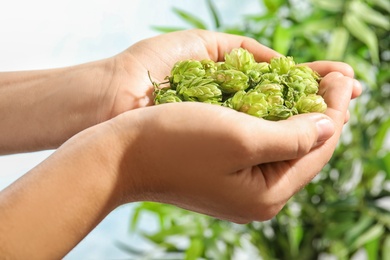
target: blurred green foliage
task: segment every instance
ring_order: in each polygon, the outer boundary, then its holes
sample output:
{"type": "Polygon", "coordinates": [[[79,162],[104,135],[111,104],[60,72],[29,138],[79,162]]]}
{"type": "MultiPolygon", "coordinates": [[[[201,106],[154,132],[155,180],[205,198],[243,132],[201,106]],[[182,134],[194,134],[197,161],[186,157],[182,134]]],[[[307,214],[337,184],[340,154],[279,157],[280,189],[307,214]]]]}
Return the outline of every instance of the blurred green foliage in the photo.
{"type": "MultiPolygon", "coordinates": [[[[293,56],[298,62],[328,59],[349,63],[355,70],[356,78],[362,82],[364,89],[362,96],[350,106],[351,118],[345,128],[337,149],[331,160],[317,177],[306,187],[289,201],[285,207],[274,219],[264,222],[255,222],[245,225],[238,225],[180,209],[172,206],[153,203],[140,203],[131,219],[133,233],[136,229],[146,238],[155,243],[156,249],[163,249],[168,259],[240,259],[240,254],[248,255],[250,259],[325,259],[330,256],[334,259],[350,259],[359,252],[368,260],[390,259],[390,214],[389,210],[390,188],[390,50],[390,0],[265,0],[252,3],[261,5],[263,11],[242,17],[240,24],[225,26],[219,15],[216,3],[206,0],[213,23],[210,28],[203,20],[187,11],[174,8],[173,12],[193,28],[202,28],[249,36],[285,55],[293,56]],[[150,213],[159,219],[159,229],[152,233],[146,233],[137,228],[141,214],[150,213]],[[381,202],[387,200],[387,206],[381,202]]],[[[133,253],[137,250],[123,242],[120,247],[133,253]]],[[[167,28],[155,27],[162,32],[177,30],[182,28],[167,28]]],[[[153,252],[136,252],[141,256],[153,256],[153,252]]]]}

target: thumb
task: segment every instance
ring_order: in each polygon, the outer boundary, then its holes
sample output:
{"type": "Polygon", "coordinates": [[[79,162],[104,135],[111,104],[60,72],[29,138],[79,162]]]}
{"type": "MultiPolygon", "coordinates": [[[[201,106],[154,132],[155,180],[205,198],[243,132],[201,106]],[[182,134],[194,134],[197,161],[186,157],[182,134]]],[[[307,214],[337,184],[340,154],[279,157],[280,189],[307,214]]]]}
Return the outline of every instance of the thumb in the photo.
{"type": "Polygon", "coordinates": [[[252,159],[255,160],[252,165],[264,163],[295,159],[301,157],[306,154],[312,149],[328,140],[335,132],[335,127],[333,122],[329,117],[324,114],[316,113],[310,113],[293,116],[287,120],[278,121],[276,122],[259,120],[258,126],[252,132],[254,136],[252,137],[254,141],[253,144],[254,151],[252,159]]]}

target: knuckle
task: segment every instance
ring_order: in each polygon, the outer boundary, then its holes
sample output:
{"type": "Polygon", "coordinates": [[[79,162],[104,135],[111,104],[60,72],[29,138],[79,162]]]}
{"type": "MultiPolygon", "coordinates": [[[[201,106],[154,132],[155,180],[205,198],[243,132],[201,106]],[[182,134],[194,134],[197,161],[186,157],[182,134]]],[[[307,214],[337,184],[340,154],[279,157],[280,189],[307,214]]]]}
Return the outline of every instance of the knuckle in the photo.
{"type": "Polygon", "coordinates": [[[303,156],[307,154],[311,149],[313,145],[313,133],[312,129],[308,128],[303,128],[298,134],[296,139],[295,150],[295,154],[296,158],[302,157],[303,156]]]}

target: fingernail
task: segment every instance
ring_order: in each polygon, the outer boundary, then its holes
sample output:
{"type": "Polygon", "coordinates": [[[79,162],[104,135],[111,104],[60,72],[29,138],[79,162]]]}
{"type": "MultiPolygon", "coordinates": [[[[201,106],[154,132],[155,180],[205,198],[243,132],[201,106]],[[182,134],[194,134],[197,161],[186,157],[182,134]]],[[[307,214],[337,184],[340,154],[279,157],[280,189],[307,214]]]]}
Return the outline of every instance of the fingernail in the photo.
{"type": "Polygon", "coordinates": [[[329,139],[334,133],[335,131],[335,127],[333,123],[330,119],[323,117],[319,117],[321,118],[317,118],[316,125],[318,133],[317,144],[322,143],[329,139]]]}

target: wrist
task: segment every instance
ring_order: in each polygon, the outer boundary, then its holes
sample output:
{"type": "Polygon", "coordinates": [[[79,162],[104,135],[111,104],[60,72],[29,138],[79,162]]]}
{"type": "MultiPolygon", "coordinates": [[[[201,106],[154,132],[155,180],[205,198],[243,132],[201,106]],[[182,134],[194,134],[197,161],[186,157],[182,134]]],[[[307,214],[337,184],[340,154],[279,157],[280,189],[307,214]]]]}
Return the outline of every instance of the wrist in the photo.
{"type": "MultiPolygon", "coordinates": [[[[133,110],[121,114],[103,124],[107,126],[110,142],[109,159],[105,165],[106,169],[112,174],[116,180],[115,194],[117,206],[131,202],[142,201],[144,198],[145,189],[148,190],[141,175],[148,169],[138,167],[144,165],[148,158],[147,154],[144,154],[142,147],[139,146],[139,139],[145,129],[142,126],[142,121],[144,120],[143,113],[139,113],[140,110],[133,110]]],[[[103,148],[107,154],[107,147],[103,148]]]]}
{"type": "Polygon", "coordinates": [[[100,122],[105,111],[112,106],[110,95],[106,94],[107,89],[106,85],[110,84],[114,69],[113,61],[109,59],[70,67],[47,70],[20,72],[10,72],[2,73],[0,80],[0,102],[1,106],[0,113],[3,126],[0,130],[0,142],[1,146],[0,153],[26,152],[39,150],[56,148],[72,136],[85,129],[100,122]]]}

